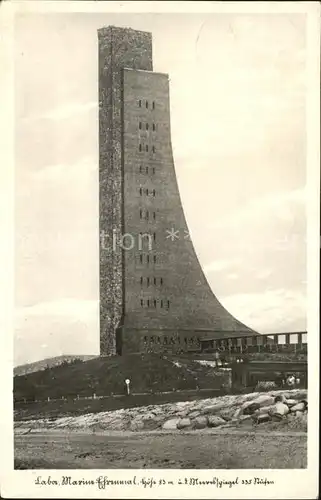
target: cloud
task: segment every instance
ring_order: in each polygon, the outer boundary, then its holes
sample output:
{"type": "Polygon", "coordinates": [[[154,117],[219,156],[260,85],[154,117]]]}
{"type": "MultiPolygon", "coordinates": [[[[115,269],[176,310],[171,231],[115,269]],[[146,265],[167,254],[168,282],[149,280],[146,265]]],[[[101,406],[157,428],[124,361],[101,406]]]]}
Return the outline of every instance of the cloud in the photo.
{"type": "Polygon", "coordinates": [[[184,159],[189,167],[198,169],[200,162],[206,167],[210,159],[201,159],[205,152],[213,158],[231,156],[236,153],[241,163],[242,155],[258,152],[261,157],[270,155],[279,158],[274,144],[284,147],[284,142],[295,144],[293,124],[299,121],[305,102],[305,57],[304,20],[300,27],[295,29],[288,18],[268,20],[258,17],[231,17],[221,23],[216,19],[209,19],[200,26],[195,45],[195,66],[198,70],[191,74],[190,67],[183,67],[171,72],[172,118],[172,129],[176,145],[175,157],[184,159]],[[186,103],[195,101],[197,95],[197,106],[193,106],[193,121],[189,115],[190,110],[186,103]],[[209,51],[208,47],[220,47],[220,50],[209,51]],[[193,137],[190,141],[186,140],[187,136],[193,137]],[[184,86],[184,80],[190,83],[184,86]],[[201,126],[202,134],[198,133],[201,126]],[[274,146],[269,147],[270,141],[274,146]]]}
{"type": "Polygon", "coordinates": [[[98,302],[93,300],[84,300],[64,298],[58,300],[43,302],[30,306],[18,308],[16,312],[16,318],[20,324],[32,317],[40,317],[40,316],[49,318],[61,317],[83,321],[89,318],[94,314],[98,314],[98,302]]]}
{"type": "Polygon", "coordinates": [[[17,309],[15,317],[15,347],[14,351],[15,365],[32,362],[50,357],[68,354],[72,355],[89,354],[99,354],[99,302],[90,300],[79,300],[66,298],[53,301],[43,302],[30,306],[17,309]]]}
{"type": "Polygon", "coordinates": [[[235,273],[231,273],[227,275],[227,279],[232,280],[237,280],[239,277],[239,275],[235,273]]]}
{"type": "Polygon", "coordinates": [[[304,188],[288,191],[273,193],[261,198],[258,198],[251,201],[243,210],[239,211],[239,217],[251,217],[259,212],[261,213],[265,211],[276,210],[279,214],[279,210],[286,205],[291,203],[300,204],[304,204],[306,201],[306,188],[304,188]]]}
{"type": "Polygon", "coordinates": [[[25,118],[25,120],[30,121],[41,120],[41,119],[58,121],[67,119],[75,117],[88,112],[94,109],[98,109],[98,102],[94,101],[89,102],[80,104],[78,103],[65,104],[59,107],[54,108],[41,115],[33,116],[25,118]]]}
{"type": "Polygon", "coordinates": [[[242,208],[226,217],[221,218],[215,222],[215,227],[223,226],[225,227],[229,225],[234,226],[238,226],[242,223],[255,219],[260,220],[264,214],[268,214],[272,213],[286,222],[290,221],[293,217],[292,205],[304,205],[306,202],[306,188],[304,188],[288,191],[278,192],[261,197],[253,199],[242,208]]]}
{"type": "Polygon", "coordinates": [[[81,176],[86,176],[91,173],[98,170],[98,165],[92,157],[86,157],[78,162],[70,164],[65,164],[61,163],[57,164],[47,165],[36,171],[31,173],[30,177],[34,180],[40,182],[50,182],[60,181],[67,178],[69,179],[74,183],[76,179],[78,183],[81,176]]]}
{"type": "Polygon", "coordinates": [[[239,319],[253,328],[263,333],[274,332],[299,331],[306,329],[306,297],[302,291],[279,288],[281,289],[267,290],[261,293],[238,294],[227,296],[221,299],[222,304],[239,319]]]}
{"type": "Polygon", "coordinates": [[[269,278],[272,274],[272,270],[270,269],[263,269],[258,272],[257,277],[258,279],[263,280],[269,278]]]}
{"type": "Polygon", "coordinates": [[[204,266],[204,269],[203,267],[205,273],[211,273],[220,272],[224,270],[229,269],[234,266],[239,264],[240,263],[240,259],[229,259],[223,260],[224,259],[220,260],[215,260],[212,262],[204,266]]]}

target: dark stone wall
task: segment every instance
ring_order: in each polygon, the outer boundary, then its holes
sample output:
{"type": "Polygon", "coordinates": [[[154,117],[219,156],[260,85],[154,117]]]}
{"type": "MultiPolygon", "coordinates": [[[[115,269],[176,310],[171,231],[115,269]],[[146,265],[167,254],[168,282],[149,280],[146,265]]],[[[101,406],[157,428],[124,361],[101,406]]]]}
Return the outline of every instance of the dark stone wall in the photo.
{"type": "Polygon", "coordinates": [[[152,39],[149,33],[111,27],[98,29],[99,55],[99,205],[100,247],[100,350],[101,354],[116,354],[116,330],[122,319],[123,313],[123,258],[121,246],[112,244],[115,236],[122,233],[123,223],[123,166],[122,143],[123,132],[122,125],[122,103],[123,99],[122,68],[127,67],[141,69],[152,70],[152,39]]]}
{"type": "Polygon", "coordinates": [[[199,338],[227,335],[234,332],[249,335],[252,331],[233,317],[218,301],[208,284],[188,235],[188,230],[181,202],[176,178],[171,145],[169,87],[168,75],[152,72],[152,43],[151,34],[115,28],[107,28],[99,31],[100,68],[100,230],[109,235],[109,241],[116,232],[116,243],[101,251],[100,258],[101,354],[108,354],[132,352],[172,350],[187,350],[191,343],[199,344],[199,338]],[[172,228],[180,233],[172,241],[168,233],[172,228]]]}

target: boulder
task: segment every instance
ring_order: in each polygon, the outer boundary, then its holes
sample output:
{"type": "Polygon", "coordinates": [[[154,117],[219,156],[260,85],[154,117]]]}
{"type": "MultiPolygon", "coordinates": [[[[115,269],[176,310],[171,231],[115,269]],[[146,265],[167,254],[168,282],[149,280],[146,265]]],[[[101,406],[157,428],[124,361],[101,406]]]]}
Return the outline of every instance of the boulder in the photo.
{"type": "Polygon", "coordinates": [[[251,400],[246,401],[241,405],[241,409],[242,409],[244,414],[250,414],[247,412],[255,411],[254,408],[257,409],[262,406],[267,406],[271,405],[275,403],[275,397],[270,394],[263,394],[251,400]],[[250,408],[249,410],[247,409],[250,408]]]}
{"type": "Polygon", "coordinates": [[[293,399],[287,399],[284,401],[287,406],[290,407],[291,407],[297,404],[298,403],[297,400],[293,399]]]}
{"type": "Polygon", "coordinates": [[[284,394],[277,394],[274,399],[275,401],[275,403],[280,402],[286,403],[287,401],[286,395],[284,394]]]}
{"type": "Polygon", "coordinates": [[[205,414],[215,414],[219,412],[223,409],[227,409],[226,408],[228,405],[225,403],[221,403],[219,404],[209,405],[202,408],[202,413],[205,414]]]}
{"type": "Polygon", "coordinates": [[[282,415],[287,415],[289,412],[289,406],[288,408],[287,404],[280,402],[276,403],[275,405],[277,413],[278,413],[282,415]]]}
{"type": "Polygon", "coordinates": [[[122,420],[118,419],[120,420],[115,420],[111,422],[110,423],[108,426],[109,429],[117,431],[122,431],[127,429],[131,424],[127,421],[122,420]]]}
{"type": "Polygon", "coordinates": [[[261,406],[268,406],[273,405],[276,401],[275,402],[275,397],[270,394],[262,394],[253,400],[253,403],[259,404],[261,406]]]}
{"type": "Polygon", "coordinates": [[[248,407],[248,406],[252,404],[255,398],[250,399],[252,400],[245,400],[243,403],[241,400],[237,406],[237,408],[242,410],[242,411],[248,407]]]}
{"type": "Polygon", "coordinates": [[[155,406],[152,411],[153,414],[155,415],[159,415],[163,414],[164,410],[162,407],[159,407],[155,406]]]}
{"type": "Polygon", "coordinates": [[[208,418],[205,416],[199,416],[195,418],[193,422],[193,425],[195,429],[202,429],[207,427],[208,423],[208,419],[213,418],[211,416],[208,418]]]}
{"type": "Polygon", "coordinates": [[[289,409],[287,405],[281,402],[277,402],[276,404],[271,407],[270,412],[269,410],[270,415],[273,415],[282,417],[288,414],[289,413],[289,409]]]}
{"type": "Polygon", "coordinates": [[[137,420],[135,419],[130,422],[129,430],[132,431],[139,431],[144,429],[144,423],[141,419],[137,420]]]}
{"type": "Polygon", "coordinates": [[[195,410],[191,412],[188,415],[188,417],[192,419],[200,416],[201,415],[200,411],[195,411],[195,410]]]}
{"type": "Polygon", "coordinates": [[[272,393],[270,394],[273,395],[275,397],[279,395],[285,396],[283,397],[286,399],[292,398],[292,392],[290,391],[285,391],[281,390],[283,391],[275,391],[272,393]]]}
{"type": "Polygon", "coordinates": [[[275,405],[271,405],[267,406],[263,406],[259,408],[259,409],[255,411],[255,414],[256,416],[265,414],[269,414],[269,412],[273,412],[273,407],[274,409],[275,405]]]}
{"type": "Polygon", "coordinates": [[[272,421],[275,422],[279,422],[284,419],[286,418],[286,417],[276,413],[275,414],[271,414],[270,416],[272,421]]]}
{"type": "Polygon", "coordinates": [[[183,418],[179,420],[177,424],[177,429],[182,429],[186,428],[191,427],[191,422],[190,418],[183,418]]]}
{"type": "Polygon", "coordinates": [[[176,403],[174,403],[174,407],[177,409],[185,409],[185,408],[190,406],[190,402],[188,401],[180,401],[176,403]]]}
{"type": "Polygon", "coordinates": [[[188,411],[184,410],[184,411],[175,412],[175,417],[181,417],[179,418],[183,419],[188,416],[188,411]]]}
{"type": "Polygon", "coordinates": [[[179,418],[176,418],[172,419],[165,421],[163,425],[162,424],[162,429],[165,430],[175,430],[177,429],[177,425],[180,419],[179,418]]]}
{"type": "Polygon", "coordinates": [[[233,415],[233,419],[239,419],[243,414],[243,410],[242,408],[238,408],[233,415]]]}
{"type": "Polygon", "coordinates": [[[217,415],[210,415],[208,418],[208,426],[211,427],[217,427],[225,424],[226,423],[224,419],[221,417],[217,415]]]}
{"type": "Polygon", "coordinates": [[[226,421],[228,421],[232,420],[233,416],[235,413],[236,407],[234,406],[230,407],[228,407],[223,409],[219,412],[219,416],[222,418],[226,421]]]}
{"type": "Polygon", "coordinates": [[[305,402],[301,401],[303,402],[296,403],[298,404],[292,406],[291,409],[292,412],[300,411],[304,411],[306,407],[305,402]]]}
{"type": "Polygon", "coordinates": [[[163,418],[160,417],[148,418],[143,417],[142,421],[143,421],[144,426],[144,430],[154,430],[158,428],[162,425],[163,418]]]}
{"type": "Polygon", "coordinates": [[[144,420],[153,419],[155,418],[155,415],[151,412],[147,412],[149,413],[143,413],[139,416],[144,420]]]}
{"type": "Polygon", "coordinates": [[[299,410],[295,412],[295,416],[299,418],[302,418],[304,416],[304,412],[303,411],[299,411],[299,410]]]}
{"type": "Polygon", "coordinates": [[[294,399],[302,401],[303,400],[307,398],[307,390],[299,390],[299,391],[291,393],[291,397],[294,399]]]}
{"type": "Polygon", "coordinates": [[[260,403],[252,402],[252,403],[246,406],[243,410],[243,414],[246,415],[251,415],[257,410],[260,408],[260,403]]]}
{"type": "Polygon", "coordinates": [[[256,419],[257,424],[258,424],[270,421],[271,420],[271,416],[267,413],[263,413],[265,414],[258,415],[256,419]]]}

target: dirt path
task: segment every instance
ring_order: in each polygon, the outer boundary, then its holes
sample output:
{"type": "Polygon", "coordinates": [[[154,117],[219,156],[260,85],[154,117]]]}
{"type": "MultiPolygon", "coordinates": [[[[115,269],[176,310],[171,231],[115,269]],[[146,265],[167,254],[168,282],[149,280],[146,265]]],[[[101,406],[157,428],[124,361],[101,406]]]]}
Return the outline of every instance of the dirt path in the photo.
{"type": "Polygon", "coordinates": [[[266,433],[242,431],[227,431],[205,432],[166,433],[162,432],[138,433],[117,433],[113,432],[96,434],[61,432],[32,432],[28,434],[15,434],[15,468],[52,469],[111,469],[120,468],[139,469],[143,468],[218,469],[301,468],[305,468],[307,463],[307,438],[305,433],[266,433]]]}

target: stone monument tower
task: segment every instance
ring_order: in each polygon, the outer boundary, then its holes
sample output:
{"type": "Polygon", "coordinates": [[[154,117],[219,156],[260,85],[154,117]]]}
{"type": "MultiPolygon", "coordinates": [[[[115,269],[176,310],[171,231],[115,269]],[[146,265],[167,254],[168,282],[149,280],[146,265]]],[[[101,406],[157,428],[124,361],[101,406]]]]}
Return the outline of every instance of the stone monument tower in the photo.
{"type": "Polygon", "coordinates": [[[100,342],[101,356],[122,353],[152,351],[185,351],[198,345],[200,338],[230,336],[234,334],[252,336],[255,332],[236,319],[220,304],[208,284],[190,240],[178,188],[173,160],[170,129],[169,81],[167,74],[153,72],[152,55],[152,37],[150,33],[110,26],[98,30],[99,50],[99,179],[100,241],[100,342]]]}

